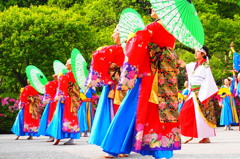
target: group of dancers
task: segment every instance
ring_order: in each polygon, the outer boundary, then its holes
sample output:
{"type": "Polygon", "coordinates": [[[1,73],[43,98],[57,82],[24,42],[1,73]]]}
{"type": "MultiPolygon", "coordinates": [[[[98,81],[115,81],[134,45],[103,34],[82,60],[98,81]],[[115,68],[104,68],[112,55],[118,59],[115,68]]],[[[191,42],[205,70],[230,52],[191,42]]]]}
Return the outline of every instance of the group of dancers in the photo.
{"type": "Polygon", "coordinates": [[[12,132],[19,136],[15,139],[17,139],[21,136],[29,136],[28,139],[32,139],[33,136],[41,136],[39,135],[49,136],[48,142],[54,142],[54,145],[57,145],[61,139],[70,138],[70,140],[64,144],[70,145],[75,144],[74,139],[80,139],[80,132],[82,132],[85,137],[90,130],[93,118],[92,102],[91,98],[96,92],[92,87],[86,90],[84,99],[80,99],[80,93],[81,89],[77,85],[71,70],[71,58],[66,63],[66,69],[69,71],[64,74],[62,73],[58,75],[56,74],[53,75],[54,80],[49,82],[45,86],[45,93],[41,101],[40,95],[28,81],[28,85],[23,89],[20,95],[20,110],[18,114],[14,124],[12,128],[12,132]],[[41,116],[40,104],[45,104],[46,106],[41,116]]]}
{"type": "Polygon", "coordinates": [[[75,144],[74,139],[80,139],[80,132],[91,131],[88,143],[100,146],[106,154],[104,158],[127,157],[131,151],[144,155],[150,155],[156,158],[172,158],[174,150],[181,150],[181,134],[191,138],[183,143],[189,142],[193,138],[202,138],[199,143],[210,143],[209,137],[215,136],[216,120],[214,112],[214,106],[211,97],[218,92],[218,88],[214,80],[209,63],[209,49],[205,46],[195,50],[195,55],[196,62],[187,64],[179,58],[176,52],[174,51],[175,47],[176,38],[165,29],[154,10],[152,10],[151,17],[158,19],[154,22],[149,24],[142,30],[135,31],[133,36],[126,40],[123,49],[119,36],[118,25],[115,29],[112,36],[116,45],[106,46],[101,47],[93,52],[91,65],[88,77],[86,83],[87,89],[83,91],[87,97],[83,99],[79,96],[81,88],[77,84],[71,69],[71,58],[66,63],[66,68],[68,72],[52,76],[56,79],[50,82],[45,86],[46,90],[43,102],[47,104],[40,121],[40,115],[37,105],[42,101],[39,101],[39,93],[30,85],[26,86],[21,93],[20,98],[22,108],[19,112],[14,124],[12,130],[17,136],[35,136],[44,135],[50,137],[48,141],[55,140],[54,145],[57,145],[61,139],[68,138],[70,139],[63,144],[71,145],[75,144]],[[179,67],[185,67],[187,71],[189,93],[188,97],[182,106],[179,115],[178,106],[178,81],[179,67]],[[103,87],[94,118],[91,109],[91,96],[97,92],[93,89],[97,87],[103,87]]]}

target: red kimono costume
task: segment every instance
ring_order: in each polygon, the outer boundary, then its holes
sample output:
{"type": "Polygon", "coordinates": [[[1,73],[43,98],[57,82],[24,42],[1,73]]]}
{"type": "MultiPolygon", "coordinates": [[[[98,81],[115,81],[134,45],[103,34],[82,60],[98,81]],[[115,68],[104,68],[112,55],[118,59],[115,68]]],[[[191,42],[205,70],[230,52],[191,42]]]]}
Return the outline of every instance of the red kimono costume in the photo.
{"type": "Polygon", "coordinates": [[[63,101],[64,105],[64,110],[62,122],[63,125],[62,130],[65,132],[74,133],[79,132],[79,123],[77,114],[78,110],[80,104],[75,104],[73,100],[73,95],[72,97],[69,93],[70,82],[71,82],[76,85],[76,81],[75,80],[72,72],[68,72],[67,74],[59,77],[59,89],[58,96],[61,96],[59,97],[65,101],[63,101]]]}
{"type": "Polygon", "coordinates": [[[24,110],[24,118],[23,116],[24,122],[24,127],[23,131],[29,133],[38,133],[38,131],[40,120],[40,113],[39,109],[41,101],[39,98],[39,94],[31,85],[27,85],[29,86],[26,86],[20,96],[21,107],[22,106],[24,110]]]}
{"type": "Polygon", "coordinates": [[[69,138],[78,139],[80,138],[80,131],[78,117],[78,109],[80,105],[80,99],[79,95],[80,93],[80,89],[77,85],[72,72],[69,72],[64,75],[59,76],[58,83],[58,87],[56,97],[57,100],[59,100],[57,104],[56,110],[52,119],[48,127],[47,132],[50,136],[52,136],[57,139],[69,138]]]}
{"type": "MultiPolygon", "coordinates": [[[[123,64],[124,59],[124,55],[122,47],[119,45],[110,45],[112,46],[105,47],[100,50],[95,51],[93,55],[92,69],[98,73],[100,75],[99,80],[102,81],[101,83],[109,85],[111,90],[109,96],[110,98],[114,99],[113,102],[113,108],[112,113],[113,111],[112,117],[115,115],[120,105],[120,102],[116,100],[118,100],[118,98],[115,98],[120,95],[120,93],[117,89],[117,84],[110,76],[110,71],[115,71],[114,69],[118,67],[118,68],[122,66],[123,64]],[[114,68],[110,68],[110,67],[112,63],[116,64],[117,66],[114,68]],[[117,95],[116,97],[115,96],[116,95],[117,95]]],[[[94,81],[96,80],[92,80],[92,86],[94,86],[93,83],[98,83],[94,81]]]]}
{"type": "Polygon", "coordinates": [[[154,22],[146,26],[145,30],[137,32],[135,37],[131,38],[126,47],[126,58],[121,76],[120,87],[124,86],[128,86],[129,88],[133,88],[135,83],[135,78],[142,78],[140,86],[139,96],[137,108],[137,116],[136,116],[134,144],[133,150],[144,155],[148,154],[156,157],[156,153],[153,151],[168,151],[181,149],[180,132],[178,118],[178,102],[177,97],[178,93],[177,80],[178,71],[179,64],[177,63],[178,57],[172,48],[175,46],[175,38],[165,30],[163,26],[157,22],[154,22]]]}
{"type": "Polygon", "coordinates": [[[42,116],[40,123],[39,132],[40,136],[41,135],[49,136],[48,135],[46,132],[48,125],[51,121],[53,117],[54,112],[55,112],[57,101],[54,101],[55,96],[56,94],[58,83],[56,80],[52,80],[54,81],[49,81],[45,86],[45,92],[44,96],[43,103],[46,103],[45,109],[42,116]]]}
{"type": "MultiPolygon", "coordinates": [[[[91,68],[88,79],[87,84],[89,86],[97,87],[98,86],[103,86],[103,88],[98,104],[93,123],[90,137],[88,143],[93,144],[100,146],[103,140],[115,114],[117,111],[120,104],[119,102],[115,102],[116,97],[119,92],[114,91],[117,87],[117,83],[110,76],[110,72],[115,72],[123,65],[124,57],[123,48],[119,45],[112,45],[107,47],[102,48],[99,50],[95,51],[92,57],[92,61],[91,68]],[[113,63],[116,64],[114,68],[113,63]]],[[[114,75],[113,73],[113,77],[115,77],[114,75]]]]}
{"type": "Polygon", "coordinates": [[[46,102],[50,104],[48,117],[47,124],[49,124],[52,119],[54,112],[55,111],[57,102],[54,100],[56,93],[58,84],[59,83],[55,80],[48,82],[45,87],[46,93],[46,94],[45,98],[46,102]]]}

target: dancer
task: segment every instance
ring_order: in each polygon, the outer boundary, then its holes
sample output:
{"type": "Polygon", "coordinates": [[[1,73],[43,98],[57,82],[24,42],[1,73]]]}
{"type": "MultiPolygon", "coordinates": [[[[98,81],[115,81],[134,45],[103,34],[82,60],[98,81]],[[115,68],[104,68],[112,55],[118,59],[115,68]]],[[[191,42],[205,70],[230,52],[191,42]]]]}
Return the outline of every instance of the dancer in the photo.
{"type": "Polygon", "coordinates": [[[225,80],[224,78],[224,85],[220,88],[218,93],[222,99],[220,103],[220,107],[222,107],[220,119],[220,125],[225,125],[224,131],[225,130],[234,130],[231,128],[231,124],[235,123],[239,123],[238,117],[236,109],[236,104],[234,98],[234,84],[235,83],[231,84],[232,80],[230,78],[226,78],[225,80]]]}
{"type": "Polygon", "coordinates": [[[79,123],[80,125],[80,130],[83,134],[82,136],[84,137],[88,137],[88,132],[92,131],[91,130],[93,119],[93,115],[92,100],[92,96],[96,94],[96,91],[91,87],[85,91],[87,92],[85,94],[83,90],[80,90],[84,97],[82,100],[82,102],[78,112],[79,123]]]}
{"type": "Polygon", "coordinates": [[[77,85],[72,72],[71,65],[71,59],[69,59],[66,63],[66,68],[69,72],[65,74],[60,75],[58,78],[58,87],[55,99],[56,100],[58,101],[54,115],[48,127],[46,132],[50,135],[57,139],[53,145],[57,145],[60,141],[60,140],[65,138],[69,138],[71,139],[63,144],[66,145],[75,145],[74,139],[79,139],[80,137],[80,131],[78,117],[78,110],[81,102],[79,96],[80,92],[80,88],[77,85]]]}
{"type": "MultiPolygon", "coordinates": [[[[122,47],[120,45],[120,41],[117,29],[116,27],[112,36],[114,40],[118,45],[113,45],[106,47],[101,48],[95,51],[93,55],[91,69],[89,76],[89,81],[87,82],[89,86],[95,86],[95,87],[99,86],[104,85],[98,104],[93,123],[90,137],[88,143],[93,144],[100,146],[105,136],[109,126],[114,116],[117,111],[123,97],[122,91],[116,90],[120,74],[120,68],[123,64],[124,59],[124,55],[122,47]]],[[[107,154],[103,157],[110,158],[113,156],[107,154]]]]}
{"type": "Polygon", "coordinates": [[[208,60],[209,54],[208,49],[205,45],[200,49],[195,51],[195,58],[198,62],[193,62],[186,65],[188,77],[189,84],[191,88],[190,94],[187,100],[184,104],[180,113],[181,134],[185,136],[190,137],[182,143],[187,143],[194,138],[204,138],[198,142],[201,143],[210,143],[209,137],[216,136],[215,130],[216,126],[216,120],[214,112],[214,104],[211,97],[217,93],[218,89],[212,74],[211,69],[209,66],[208,60]]]}
{"type": "Polygon", "coordinates": [[[43,103],[46,104],[45,109],[41,118],[40,122],[39,133],[40,135],[49,136],[49,140],[48,138],[47,142],[53,142],[54,140],[54,138],[47,133],[46,132],[47,128],[53,117],[54,112],[55,112],[57,101],[54,100],[56,94],[57,86],[58,86],[57,77],[59,75],[54,74],[52,77],[54,78],[54,80],[49,82],[45,85],[45,92],[44,96],[43,103]]]}
{"type": "Polygon", "coordinates": [[[30,136],[26,139],[32,140],[34,135],[38,137],[39,135],[38,131],[40,119],[40,108],[41,100],[39,94],[30,84],[29,80],[27,80],[28,85],[21,91],[20,98],[20,102],[19,107],[20,105],[20,110],[18,114],[11,130],[13,133],[17,135],[16,141],[17,140],[18,140],[20,136],[30,136]]]}
{"type": "MultiPolygon", "coordinates": [[[[137,31],[135,36],[130,39],[126,45],[126,56],[120,82],[120,89],[127,87],[131,89],[124,99],[115,117],[110,126],[106,136],[101,146],[105,152],[109,153],[116,157],[119,154],[129,154],[132,150],[143,155],[151,155],[156,158],[170,158],[174,155],[172,151],[181,149],[179,124],[178,121],[178,102],[177,95],[178,91],[177,84],[177,75],[179,72],[179,64],[184,61],[179,60],[177,55],[174,51],[175,43],[175,38],[161,25],[161,21],[158,20],[148,25],[143,31],[137,31]]],[[[156,14],[153,10],[151,15],[153,18],[157,18],[156,14]]]]}

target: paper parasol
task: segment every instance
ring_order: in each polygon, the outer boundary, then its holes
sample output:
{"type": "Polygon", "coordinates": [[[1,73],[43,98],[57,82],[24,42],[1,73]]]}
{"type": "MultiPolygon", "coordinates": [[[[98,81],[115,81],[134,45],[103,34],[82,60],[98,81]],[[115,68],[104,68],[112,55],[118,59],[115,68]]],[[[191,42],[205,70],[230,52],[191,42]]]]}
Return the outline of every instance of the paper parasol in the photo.
{"type": "Polygon", "coordinates": [[[195,8],[192,2],[192,0],[150,0],[150,2],[159,19],[160,19],[167,30],[176,38],[182,43],[189,47],[197,49],[201,48],[204,44],[204,30],[195,8]]]}
{"type": "Polygon", "coordinates": [[[46,77],[42,72],[42,71],[35,66],[31,65],[28,65],[26,68],[26,74],[29,81],[32,86],[40,93],[44,94],[45,92],[45,86],[48,82],[47,78],[46,77]]]}
{"type": "Polygon", "coordinates": [[[61,62],[58,60],[54,60],[53,64],[54,72],[56,75],[60,75],[58,74],[63,73],[67,72],[66,66],[61,62]]]}
{"type": "Polygon", "coordinates": [[[139,30],[143,30],[145,26],[143,22],[142,18],[138,12],[133,9],[129,8],[125,9],[124,9],[121,14],[118,26],[118,30],[120,38],[121,43],[124,49],[125,47],[125,42],[128,38],[130,34],[131,33],[135,33],[139,30]]]}
{"type": "Polygon", "coordinates": [[[71,60],[72,70],[77,83],[80,87],[80,88],[84,89],[86,88],[85,85],[86,80],[88,75],[87,64],[87,63],[84,58],[81,54],[79,50],[75,48],[75,49],[72,50],[71,55],[71,60]]]}

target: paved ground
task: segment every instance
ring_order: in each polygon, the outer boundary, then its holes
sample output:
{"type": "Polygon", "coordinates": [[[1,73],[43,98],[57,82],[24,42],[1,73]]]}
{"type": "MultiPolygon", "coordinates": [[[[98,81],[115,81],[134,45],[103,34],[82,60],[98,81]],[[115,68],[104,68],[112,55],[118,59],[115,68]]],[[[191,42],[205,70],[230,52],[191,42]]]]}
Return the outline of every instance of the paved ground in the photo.
{"type": "MultiPolygon", "coordinates": [[[[34,138],[34,140],[26,140],[27,137],[22,137],[18,140],[14,140],[16,136],[12,134],[6,135],[0,135],[0,159],[63,159],[103,159],[104,152],[103,154],[100,147],[88,144],[87,142],[88,138],[84,137],[76,141],[77,145],[62,145],[66,140],[61,141],[58,146],[54,146],[49,143],[45,142],[47,139],[46,137],[42,137],[34,138]]],[[[182,150],[173,152],[175,153],[173,159],[210,159],[240,159],[240,131],[238,131],[238,127],[232,127],[235,129],[231,131],[224,131],[222,127],[216,129],[217,136],[212,138],[210,144],[198,144],[199,139],[195,139],[189,143],[182,145],[182,150]]],[[[150,156],[141,156],[135,153],[131,153],[128,159],[154,159],[150,156]]],[[[121,159],[127,159],[126,157],[121,159]]]]}

